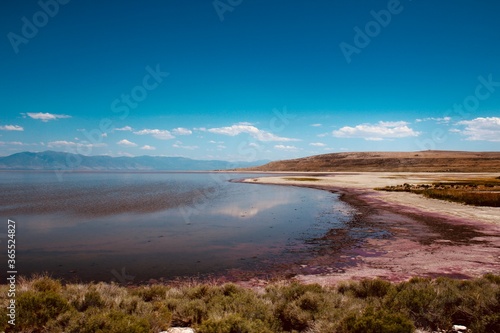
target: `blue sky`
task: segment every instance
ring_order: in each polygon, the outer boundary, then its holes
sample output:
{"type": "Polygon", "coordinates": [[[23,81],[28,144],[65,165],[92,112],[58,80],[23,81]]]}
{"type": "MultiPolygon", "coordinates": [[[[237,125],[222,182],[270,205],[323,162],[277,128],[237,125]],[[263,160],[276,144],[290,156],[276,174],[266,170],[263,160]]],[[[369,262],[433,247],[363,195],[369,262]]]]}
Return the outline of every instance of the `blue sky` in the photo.
{"type": "Polygon", "coordinates": [[[292,158],[332,152],[353,151],[412,151],[430,149],[488,151],[499,151],[500,132],[500,3],[496,1],[442,1],[418,0],[362,1],[250,0],[90,1],[56,0],[24,1],[6,0],[0,4],[0,25],[2,36],[0,47],[1,116],[0,123],[0,156],[22,151],[58,150],[93,155],[131,156],[148,155],[182,156],[199,159],[250,160],[292,158]]]}

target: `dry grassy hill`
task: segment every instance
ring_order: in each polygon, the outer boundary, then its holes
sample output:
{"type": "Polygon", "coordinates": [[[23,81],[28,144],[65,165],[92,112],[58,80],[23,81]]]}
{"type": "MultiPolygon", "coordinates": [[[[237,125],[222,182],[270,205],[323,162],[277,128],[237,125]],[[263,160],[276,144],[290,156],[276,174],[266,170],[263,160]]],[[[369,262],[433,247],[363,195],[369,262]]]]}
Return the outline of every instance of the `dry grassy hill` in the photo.
{"type": "Polygon", "coordinates": [[[369,172],[471,172],[500,172],[500,152],[473,152],[451,151],[419,151],[417,152],[357,152],[325,154],[296,159],[271,162],[262,166],[243,169],[250,171],[289,171],[344,172],[348,171],[369,172]]]}

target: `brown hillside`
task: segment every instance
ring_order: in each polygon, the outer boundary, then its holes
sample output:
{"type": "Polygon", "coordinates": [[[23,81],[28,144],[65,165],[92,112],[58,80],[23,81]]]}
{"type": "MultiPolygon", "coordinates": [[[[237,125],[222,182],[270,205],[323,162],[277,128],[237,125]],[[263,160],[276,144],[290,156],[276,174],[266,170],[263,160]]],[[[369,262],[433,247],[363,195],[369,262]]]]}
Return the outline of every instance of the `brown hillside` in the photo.
{"type": "Polygon", "coordinates": [[[450,151],[420,151],[418,152],[357,152],[325,154],[290,160],[274,161],[262,166],[244,169],[250,171],[303,171],[326,172],[347,171],[370,172],[448,172],[500,172],[500,152],[472,152],[450,151]]]}

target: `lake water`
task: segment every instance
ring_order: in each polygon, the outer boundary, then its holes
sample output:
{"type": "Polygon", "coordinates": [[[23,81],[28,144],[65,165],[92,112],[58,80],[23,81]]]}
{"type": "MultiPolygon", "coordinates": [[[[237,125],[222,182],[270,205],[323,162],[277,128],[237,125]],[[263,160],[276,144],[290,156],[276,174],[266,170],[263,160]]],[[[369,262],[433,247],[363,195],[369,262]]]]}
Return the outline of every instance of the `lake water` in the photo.
{"type": "Polygon", "coordinates": [[[262,176],[254,174],[212,173],[65,173],[61,181],[54,172],[0,172],[0,213],[6,230],[7,219],[16,220],[17,271],[22,275],[43,272],[68,280],[99,281],[112,281],[138,283],[152,279],[172,279],[177,277],[196,276],[200,277],[272,272],[287,263],[300,264],[302,257],[308,254],[310,240],[319,237],[349,220],[352,214],[351,208],[337,199],[337,194],[313,189],[229,182],[233,179],[262,176]]]}

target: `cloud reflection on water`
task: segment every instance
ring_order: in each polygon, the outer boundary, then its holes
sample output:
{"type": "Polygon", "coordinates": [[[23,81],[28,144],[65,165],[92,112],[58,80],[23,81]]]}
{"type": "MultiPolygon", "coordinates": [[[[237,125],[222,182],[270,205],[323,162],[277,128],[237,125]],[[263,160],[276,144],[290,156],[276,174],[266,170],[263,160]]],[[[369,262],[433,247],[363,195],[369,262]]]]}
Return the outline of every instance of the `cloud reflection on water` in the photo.
{"type": "MultiPolygon", "coordinates": [[[[328,192],[301,188],[230,183],[226,186],[222,186],[219,194],[207,202],[203,210],[191,217],[192,223],[188,225],[184,221],[178,209],[169,209],[140,213],[131,212],[102,216],[83,216],[71,214],[66,210],[55,214],[25,214],[17,216],[18,224],[19,253],[23,260],[25,273],[45,270],[63,275],[69,265],[82,274],[82,278],[95,279],[103,278],[112,269],[118,269],[124,266],[135,275],[163,276],[180,272],[191,273],[233,268],[242,265],[241,258],[256,258],[252,262],[265,262],[269,256],[278,255],[286,249],[291,239],[295,239],[306,232],[322,232],[344,214],[334,212],[342,205],[336,200],[337,196],[328,192]],[[318,228],[318,223],[324,223],[325,227],[318,228]],[[97,272],[93,267],[101,267],[97,272]]],[[[206,175],[195,175],[191,180],[193,184],[197,182],[203,187],[213,185],[206,175]]],[[[144,185],[141,177],[134,179],[128,175],[126,181],[134,188],[138,183],[144,185]]],[[[64,184],[69,188],[80,185],[89,175],[80,175],[75,183],[64,184]]],[[[149,181],[165,181],[165,175],[156,174],[149,181]]],[[[119,183],[121,175],[111,175],[115,184],[119,183]]]]}

